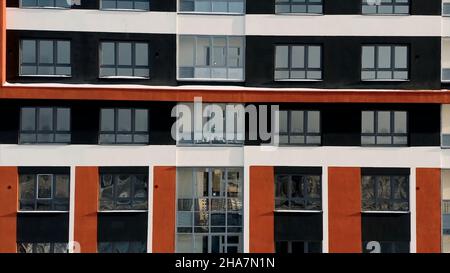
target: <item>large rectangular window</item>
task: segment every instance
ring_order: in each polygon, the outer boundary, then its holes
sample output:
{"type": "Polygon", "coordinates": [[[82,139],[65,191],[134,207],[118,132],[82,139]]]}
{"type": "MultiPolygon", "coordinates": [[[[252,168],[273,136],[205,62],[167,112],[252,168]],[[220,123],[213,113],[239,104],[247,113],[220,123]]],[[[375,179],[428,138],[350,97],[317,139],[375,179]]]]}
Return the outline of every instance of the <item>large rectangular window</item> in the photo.
{"type": "Polygon", "coordinates": [[[98,245],[98,253],[110,253],[108,254],[114,253],[118,254],[129,253],[135,254],[142,253],[146,253],[147,251],[147,242],[143,241],[124,241],[122,242],[99,242],[98,245]]]}
{"type": "Polygon", "coordinates": [[[308,241],[277,241],[275,245],[275,252],[278,254],[288,254],[309,253],[322,253],[322,242],[308,241]]]}
{"type": "Polygon", "coordinates": [[[278,13],[301,13],[318,14],[322,14],[323,12],[323,4],[322,0],[275,0],[275,12],[278,13]]]}
{"type": "Polygon", "coordinates": [[[37,243],[33,242],[35,243],[18,243],[17,246],[17,252],[23,254],[49,254],[53,253],[58,254],[68,253],[68,244],[66,243],[50,243],[46,242],[42,243],[37,243]]]}
{"type": "Polygon", "coordinates": [[[409,0],[362,0],[362,14],[391,14],[404,15],[408,15],[410,11],[410,5],[409,0]]]}
{"type": "Polygon", "coordinates": [[[21,0],[20,3],[20,7],[25,8],[37,7],[42,8],[70,8],[72,5],[72,0],[21,0]]]}
{"type": "Polygon", "coordinates": [[[232,36],[179,36],[179,49],[178,56],[179,60],[178,67],[178,78],[181,80],[217,80],[244,81],[244,61],[245,57],[244,38],[232,36]]]}
{"type": "Polygon", "coordinates": [[[182,168],[177,170],[177,228],[176,251],[179,253],[241,253],[243,245],[243,177],[241,169],[196,168],[182,168]]]}
{"type": "Polygon", "coordinates": [[[99,211],[111,211],[148,210],[148,175],[144,172],[137,173],[133,171],[122,170],[117,172],[102,171],[100,177],[99,204],[99,211]]]}
{"type": "Polygon", "coordinates": [[[20,132],[19,143],[24,144],[33,144],[40,143],[45,144],[56,143],[67,144],[71,142],[71,116],[69,108],[49,107],[23,107],[21,110],[20,132]]]}
{"type": "Polygon", "coordinates": [[[210,13],[237,13],[242,14],[245,10],[245,0],[180,0],[180,6],[179,10],[182,12],[189,12],[210,13]]]}
{"type": "Polygon", "coordinates": [[[149,122],[148,109],[120,108],[105,108],[101,109],[100,118],[100,129],[99,144],[148,144],[149,140],[149,122]]]}
{"type": "Polygon", "coordinates": [[[275,80],[322,80],[322,48],[318,45],[280,45],[275,47],[275,80]]]}
{"type": "Polygon", "coordinates": [[[110,41],[106,41],[100,43],[100,78],[137,78],[148,79],[150,75],[149,56],[149,44],[145,42],[110,41]]]}
{"type": "Polygon", "coordinates": [[[293,110],[285,111],[279,111],[279,118],[280,122],[279,127],[279,140],[280,144],[303,145],[321,145],[321,117],[319,111],[311,111],[293,110]]]}
{"type": "Polygon", "coordinates": [[[361,78],[363,81],[378,80],[409,80],[409,51],[408,46],[398,45],[366,45],[362,47],[362,61],[361,78]]]}
{"type": "Polygon", "coordinates": [[[291,174],[277,174],[275,178],[275,210],[322,210],[322,202],[321,175],[291,174]]]}
{"type": "Polygon", "coordinates": [[[363,242],[363,253],[388,253],[392,254],[397,253],[410,253],[410,242],[398,241],[373,241],[371,242],[363,242]]]}
{"type": "Polygon", "coordinates": [[[150,10],[150,0],[101,0],[100,8],[105,10],[109,9],[126,10],[141,10],[146,11],[150,10]]]}
{"type": "Polygon", "coordinates": [[[362,145],[397,146],[404,146],[408,145],[408,115],[406,111],[362,111],[362,132],[361,143],[362,145]]]}
{"type": "Polygon", "coordinates": [[[398,211],[409,212],[409,177],[405,175],[362,175],[362,211],[398,211]]]}
{"type": "Polygon", "coordinates": [[[20,70],[19,72],[20,76],[63,76],[68,77],[72,75],[71,66],[71,42],[67,40],[34,39],[24,39],[20,41],[20,70]]]}
{"type": "Polygon", "coordinates": [[[70,173],[51,173],[28,172],[19,174],[19,211],[69,211],[70,173]]]}

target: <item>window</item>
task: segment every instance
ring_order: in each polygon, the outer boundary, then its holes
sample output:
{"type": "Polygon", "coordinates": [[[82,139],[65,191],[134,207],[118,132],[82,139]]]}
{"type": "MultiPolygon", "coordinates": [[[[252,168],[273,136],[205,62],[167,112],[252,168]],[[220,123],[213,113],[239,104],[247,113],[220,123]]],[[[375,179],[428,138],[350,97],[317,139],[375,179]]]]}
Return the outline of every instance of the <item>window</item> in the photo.
{"type": "Polygon", "coordinates": [[[70,178],[69,174],[21,174],[19,177],[19,210],[24,211],[69,211],[69,206],[70,178]]]}
{"type": "Polygon", "coordinates": [[[363,242],[363,253],[410,253],[410,244],[409,242],[395,241],[382,241],[380,242],[375,242],[380,244],[380,249],[374,249],[373,244],[373,242],[363,242]]]}
{"type": "Polygon", "coordinates": [[[149,140],[149,132],[148,109],[120,108],[106,108],[101,110],[99,144],[148,144],[149,140]]]}
{"type": "Polygon", "coordinates": [[[212,12],[221,13],[240,13],[240,14],[244,13],[245,5],[245,0],[180,0],[180,12],[203,12],[208,13],[212,12]]]}
{"type": "Polygon", "coordinates": [[[125,210],[148,210],[148,174],[129,174],[125,173],[119,174],[104,173],[100,174],[99,211],[125,210]]]}
{"type": "Polygon", "coordinates": [[[147,242],[139,241],[135,241],[131,242],[99,242],[98,245],[98,253],[146,253],[147,246],[147,242]]]}
{"type": "Polygon", "coordinates": [[[67,144],[71,142],[71,123],[70,110],[69,108],[49,107],[23,107],[21,110],[21,115],[20,132],[19,143],[23,144],[50,143],[54,143],[67,144]]]}
{"type": "Polygon", "coordinates": [[[320,112],[318,111],[305,111],[291,110],[289,111],[280,111],[279,114],[280,125],[279,126],[279,140],[280,144],[305,145],[321,145],[320,112]]]}
{"type": "Polygon", "coordinates": [[[361,143],[362,145],[399,146],[408,146],[408,114],[404,111],[362,111],[362,132],[361,143]]]}
{"type": "Polygon", "coordinates": [[[34,253],[43,254],[58,253],[56,254],[68,253],[68,244],[66,243],[18,243],[17,246],[17,252],[22,254],[27,253],[34,253]]]}
{"type": "Polygon", "coordinates": [[[62,40],[45,40],[25,39],[20,41],[20,76],[63,76],[67,77],[71,76],[71,45],[70,41],[62,40]]]}
{"type": "Polygon", "coordinates": [[[71,0],[21,0],[21,7],[24,8],[32,7],[47,8],[69,8],[73,5],[71,0]]]}
{"type": "Polygon", "coordinates": [[[275,69],[275,80],[321,80],[322,78],[321,46],[305,45],[282,45],[276,46],[275,69]]]}
{"type": "Polygon", "coordinates": [[[323,7],[322,0],[275,0],[275,12],[278,13],[303,13],[318,14],[322,14],[323,12],[323,7]]]}
{"type": "Polygon", "coordinates": [[[142,10],[146,11],[150,10],[150,0],[101,0],[101,6],[100,4],[101,9],[110,9],[129,10],[142,10]]]}
{"type": "Polygon", "coordinates": [[[362,0],[362,14],[394,14],[405,15],[409,14],[409,0],[362,0]]]}
{"type": "Polygon", "coordinates": [[[100,78],[137,78],[148,79],[150,71],[149,62],[149,44],[144,42],[101,42],[100,49],[100,78]]]}
{"type": "Polygon", "coordinates": [[[442,11],[442,15],[446,17],[449,16],[450,16],[450,1],[448,0],[444,0],[443,3],[442,11]]]}
{"type": "Polygon", "coordinates": [[[322,253],[322,242],[318,242],[298,241],[277,241],[276,244],[276,253],[279,254],[287,254],[308,253],[322,253]]]}
{"type": "Polygon", "coordinates": [[[208,116],[203,118],[201,124],[197,124],[194,114],[194,105],[192,104],[184,104],[182,105],[189,107],[191,114],[190,122],[191,126],[190,130],[186,130],[186,128],[182,127],[182,131],[176,132],[180,135],[176,136],[179,140],[177,144],[180,145],[186,144],[209,145],[224,145],[228,144],[233,145],[241,145],[244,143],[245,133],[245,109],[243,105],[223,104],[214,104],[214,106],[218,106],[222,111],[221,116],[217,117],[215,116],[216,112],[213,112],[214,109],[209,107],[209,104],[203,104],[203,108],[202,112],[208,116]],[[220,118],[223,117],[223,123],[218,124],[212,123],[213,118],[220,118]]]}
{"type": "Polygon", "coordinates": [[[177,236],[176,247],[177,253],[238,253],[242,252],[243,242],[243,210],[242,173],[241,169],[183,168],[177,170],[177,236]]]}
{"type": "Polygon", "coordinates": [[[275,176],[275,210],[322,210],[321,198],[322,194],[321,189],[321,176],[317,175],[290,175],[280,174],[275,176]]]}
{"type": "Polygon", "coordinates": [[[409,211],[409,180],[408,176],[402,175],[362,175],[362,207],[363,211],[402,211],[406,212],[409,211]]]}
{"type": "Polygon", "coordinates": [[[204,80],[219,80],[244,81],[244,37],[224,36],[180,36],[179,51],[178,55],[179,59],[178,68],[178,78],[182,80],[193,80],[197,79],[204,80]]]}
{"type": "Polygon", "coordinates": [[[450,200],[443,200],[443,235],[445,236],[449,236],[450,234],[450,200]]]}
{"type": "Polygon", "coordinates": [[[374,80],[409,80],[409,72],[408,65],[409,61],[408,52],[408,46],[379,45],[374,46],[362,46],[362,67],[361,78],[363,81],[374,80]]]}

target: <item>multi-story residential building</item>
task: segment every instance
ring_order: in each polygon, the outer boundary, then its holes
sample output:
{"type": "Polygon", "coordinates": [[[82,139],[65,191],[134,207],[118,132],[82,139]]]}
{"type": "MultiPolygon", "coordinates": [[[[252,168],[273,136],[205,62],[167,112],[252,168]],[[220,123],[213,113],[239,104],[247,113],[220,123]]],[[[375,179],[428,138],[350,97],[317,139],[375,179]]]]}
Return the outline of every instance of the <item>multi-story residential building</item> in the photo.
{"type": "Polygon", "coordinates": [[[450,252],[450,134],[450,17],[450,1],[431,0],[32,0],[9,0],[0,2],[0,252],[66,252],[69,244],[69,252],[139,252],[162,253],[185,252],[227,253],[370,252],[450,252]],[[255,130],[249,122],[227,139],[192,138],[209,119],[194,119],[194,124],[179,140],[172,138],[173,108],[179,104],[193,110],[194,98],[202,98],[203,105],[216,104],[223,110],[228,106],[254,106],[260,116],[265,116],[262,105],[279,105],[279,110],[269,127],[279,128],[278,144],[273,144],[260,134],[255,140],[248,137],[255,130]]]}

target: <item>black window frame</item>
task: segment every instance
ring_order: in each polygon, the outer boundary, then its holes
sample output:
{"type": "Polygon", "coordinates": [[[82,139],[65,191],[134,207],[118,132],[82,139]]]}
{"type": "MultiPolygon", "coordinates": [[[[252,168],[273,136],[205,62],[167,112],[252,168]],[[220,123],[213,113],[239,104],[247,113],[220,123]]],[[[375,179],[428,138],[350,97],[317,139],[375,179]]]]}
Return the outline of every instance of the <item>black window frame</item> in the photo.
{"type": "Polygon", "coordinates": [[[73,5],[74,4],[61,5],[57,5],[58,2],[65,3],[67,3],[67,1],[64,1],[52,0],[54,4],[50,5],[42,5],[39,3],[43,0],[34,0],[36,4],[34,5],[27,6],[26,4],[24,7],[23,2],[25,0],[20,0],[19,5],[20,8],[39,8],[58,9],[70,9],[73,5]]]}
{"type": "Polygon", "coordinates": [[[115,3],[115,8],[104,8],[103,5],[103,1],[106,1],[104,0],[100,0],[100,10],[123,10],[142,11],[150,11],[151,9],[151,0],[106,0],[109,1],[114,1],[115,3]],[[129,9],[118,8],[118,1],[123,1],[132,2],[133,8],[129,9]],[[147,2],[148,4],[148,9],[146,9],[136,8],[136,2],[147,2]]]}
{"type": "Polygon", "coordinates": [[[149,201],[148,197],[149,187],[149,177],[147,173],[133,171],[121,170],[122,171],[114,172],[104,171],[100,172],[99,177],[98,204],[98,208],[99,212],[120,211],[120,212],[133,211],[140,211],[144,212],[149,210],[149,201]],[[122,198],[117,196],[117,186],[119,176],[129,176],[131,181],[130,182],[130,196],[127,198],[122,198]],[[109,201],[102,198],[102,190],[104,187],[104,176],[111,176],[112,197],[110,201],[113,207],[111,209],[105,208],[102,204],[103,201],[109,201]],[[141,177],[145,183],[146,193],[145,197],[141,198],[137,198],[134,196],[135,192],[135,186],[137,179],[137,177],[141,177]],[[124,209],[119,207],[119,202],[129,201],[130,209],[124,209]],[[139,208],[133,207],[136,201],[145,202],[145,208],[139,208]]]}
{"type": "Polygon", "coordinates": [[[362,203],[361,206],[363,212],[398,212],[409,213],[411,209],[411,204],[410,187],[411,189],[410,180],[410,175],[402,174],[383,174],[363,174],[361,177],[361,199],[362,203]],[[373,190],[373,203],[374,209],[367,208],[366,202],[372,202],[364,198],[364,188],[363,184],[366,178],[372,178],[374,183],[372,184],[373,190]],[[394,197],[395,191],[395,178],[404,178],[407,186],[406,192],[407,196],[407,200],[402,200],[404,199],[394,197]],[[378,196],[379,194],[378,186],[380,179],[389,177],[389,182],[390,198],[382,198],[378,196]],[[393,209],[394,203],[401,203],[403,202],[407,202],[407,209],[393,209]],[[389,207],[388,209],[377,209],[381,206],[382,202],[386,202],[389,207]]]}
{"type": "Polygon", "coordinates": [[[407,44],[362,44],[361,49],[361,72],[360,77],[362,82],[379,81],[410,81],[411,77],[410,68],[411,67],[410,46],[407,44]],[[389,68],[379,68],[379,51],[380,47],[390,47],[390,64],[391,64],[389,68]],[[405,47],[407,52],[406,54],[407,58],[406,62],[407,68],[396,68],[396,56],[395,49],[398,47],[405,47]],[[365,47],[374,47],[374,68],[363,68],[364,57],[363,53],[365,47]],[[364,79],[363,74],[365,72],[375,72],[375,79],[364,79]],[[395,78],[395,72],[407,72],[407,78],[405,79],[395,78]],[[381,78],[377,76],[381,72],[390,72],[393,76],[390,78],[381,78]]]}
{"type": "Polygon", "coordinates": [[[99,123],[100,125],[98,139],[98,144],[101,145],[148,145],[150,141],[150,110],[147,108],[138,108],[116,107],[106,107],[100,109],[100,117],[99,123]],[[122,132],[118,130],[119,124],[119,110],[131,110],[131,122],[130,126],[131,130],[126,132],[122,132]],[[102,128],[103,110],[114,110],[114,131],[103,131],[102,128]],[[147,132],[136,131],[136,111],[141,111],[147,111],[147,132]],[[131,135],[131,141],[122,142],[117,140],[120,135],[131,135]],[[102,140],[102,136],[114,136],[115,141],[106,141],[102,140]],[[142,136],[147,137],[147,141],[135,141],[135,136],[142,136]]]}
{"type": "Polygon", "coordinates": [[[288,13],[301,14],[315,14],[320,15],[324,14],[324,2],[323,0],[319,0],[320,2],[321,3],[315,2],[312,1],[314,0],[305,0],[305,3],[300,3],[293,0],[287,0],[290,1],[285,3],[283,2],[278,2],[278,0],[275,0],[274,3],[275,14],[284,14],[288,13]],[[293,12],[293,6],[304,6],[306,10],[306,12],[293,12]],[[289,12],[277,12],[277,6],[289,6],[289,12]],[[310,7],[312,6],[320,6],[321,8],[321,12],[310,12],[310,7]]]}
{"type": "Polygon", "coordinates": [[[279,254],[283,254],[310,253],[323,253],[323,242],[321,241],[297,241],[299,240],[289,241],[282,240],[280,241],[275,241],[275,253],[279,254]],[[303,244],[303,252],[293,252],[293,245],[294,243],[298,243],[303,244]],[[312,246],[312,244],[316,244],[320,245],[320,250],[318,251],[311,250],[312,246]]]}
{"type": "Polygon", "coordinates": [[[320,44],[278,44],[274,46],[274,81],[323,81],[323,46],[320,44]],[[292,51],[294,47],[304,47],[304,68],[292,68],[292,51]],[[288,47],[288,68],[277,68],[276,60],[277,60],[277,47],[288,47]],[[320,47],[320,68],[309,68],[309,51],[311,47],[320,47]],[[291,77],[291,73],[295,71],[305,72],[305,78],[295,78],[291,77]],[[276,74],[278,71],[283,72],[289,72],[289,78],[277,78],[276,74]],[[308,77],[308,71],[316,72],[320,72],[321,76],[322,77],[318,78],[308,77]]]}
{"type": "MultiPolygon", "coordinates": [[[[278,132],[279,140],[279,146],[322,146],[322,112],[319,110],[310,110],[280,110],[279,113],[281,116],[281,112],[287,112],[287,133],[283,132],[278,132]],[[291,132],[292,130],[291,119],[292,121],[292,112],[303,112],[303,133],[299,133],[291,132]],[[308,117],[310,112],[319,112],[319,133],[312,133],[308,132],[308,117]],[[293,143],[291,140],[292,137],[304,137],[304,143],[293,143]],[[319,143],[312,141],[314,142],[308,142],[308,137],[319,137],[320,139],[319,143]],[[288,137],[288,142],[281,141],[281,137],[288,137]]],[[[279,118],[279,125],[281,125],[281,118],[279,118]]]]}
{"type": "Polygon", "coordinates": [[[19,42],[19,68],[18,75],[21,77],[47,77],[52,78],[56,77],[71,78],[73,73],[72,68],[72,43],[70,39],[53,39],[45,38],[41,39],[35,38],[22,38],[19,42]],[[52,42],[53,46],[52,48],[53,52],[53,64],[40,63],[40,42],[48,42],[52,42]],[[23,41],[34,41],[35,45],[35,63],[27,63],[23,62],[23,41]],[[58,63],[58,42],[69,42],[69,64],[58,63]],[[35,66],[35,74],[25,74],[21,71],[23,66],[35,66]],[[53,74],[39,74],[39,67],[48,67],[53,68],[53,74]],[[57,67],[70,68],[70,74],[56,74],[57,67]]]}
{"type": "Polygon", "coordinates": [[[99,63],[98,71],[98,75],[100,79],[117,79],[115,78],[136,79],[148,80],[151,78],[150,73],[151,73],[150,50],[150,42],[146,41],[140,41],[118,40],[103,40],[99,42],[99,46],[98,65],[99,63]],[[124,43],[131,44],[131,65],[119,65],[119,43],[124,43]],[[108,65],[102,64],[102,52],[104,43],[110,43],[114,44],[114,65],[108,65]],[[136,44],[147,44],[147,58],[148,58],[146,66],[142,65],[136,65],[136,44]],[[133,73],[133,76],[118,75],[118,69],[131,69],[133,73]],[[102,68],[109,69],[115,69],[115,75],[102,75],[102,68]],[[136,70],[138,69],[147,70],[148,76],[136,76],[136,70]]]}
{"type": "Polygon", "coordinates": [[[19,136],[18,143],[21,144],[71,144],[72,138],[71,134],[72,130],[72,112],[70,107],[44,106],[25,106],[20,108],[20,119],[19,136]],[[52,114],[53,124],[52,122],[53,130],[47,131],[43,130],[39,130],[39,114],[41,109],[52,109],[52,114]],[[23,113],[23,109],[34,109],[34,116],[35,130],[30,131],[22,129],[23,113]],[[70,129],[69,131],[57,130],[58,118],[58,109],[69,110],[69,117],[68,126],[70,129]],[[53,141],[39,141],[39,135],[53,135],[53,141]],[[35,135],[35,141],[23,141],[23,135],[35,135]],[[64,135],[69,137],[69,141],[56,141],[58,135],[62,136],[64,135]]]}
{"type": "Polygon", "coordinates": [[[405,110],[406,111],[396,110],[363,110],[361,113],[361,125],[363,128],[363,122],[362,115],[366,112],[373,112],[374,116],[374,129],[373,133],[363,133],[361,127],[361,146],[370,147],[408,147],[410,142],[409,135],[410,130],[409,125],[409,112],[405,110]],[[379,118],[378,114],[381,112],[390,112],[390,133],[378,133],[378,128],[379,118]],[[406,133],[395,133],[395,113],[406,113],[406,133]],[[391,137],[391,144],[378,144],[378,137],[391,137]],[[375,137],[375,144],[367,144],[362,140],[366,137],[375,137]],[[406,144],[398,144],[394,141],[396,137],[406,138],[406,144]]]}
{"type": "Polygon", "coordinates": [[[275,211],[297,211],[295,210],[304,211],[322,211],[323,207],[322,185],[323,183],[322,175],[315,173],[284,173],[280,172],[275,175],[275,194],[274,198],[275,202],[275,211]],[[302,193],[303,197],[292,197],[292,191],[293,177],[300,177],[303,184],[307,183],[307,179],[314,177],[320,179],[318,180],[320,188],[319,187],[320,197],[318,198],[312,198],[308,192],[307,186],[302,189],[302,193]],[[278,186],[277,183],[281,183],[279,179],[282,177],[287,177],[288,181],[288,189],[287,198],[283,198],[277,197],[277,190],[278,186]],[[316,202],[320,202],[319,207],[308,208],[308,203],[313,201],[316,202]],[[303,208],[296,208],[292,206],[292,202],[303,203],[303,208]],[[277,204],[283,201],[288,203],[288,207],[284,207],[277,204]]]}
{"type": "Polygon", "coordinates": [[[40,211],[63,212],[68,212],[70,209],[70,184],[72,183],[70,178],[70,174],[66,173],[48,173],[38,171],[40,172],[28,173],[19,173],[19,185],[18,204],[18,208],[20,212],[40,211]],[[22,199],[21,193],[22,176],[34,176],[34,190],[35,190],[33,199],[22,199]],[[52,176],[51,193],[51,198],[39,198],[39,176],[52,176]],[[67,189],[69,197],[65,198],[60,198],[56,197],[56,190],[57,176],[65,176],[68,180],[67,189]],[[38,204],[41,200],[41,202],[45,201],[52,208],[43,210],[38,208],[38,204]],[[24,205],[33,206],[33,209],[24,209],[23,207],[24,205]],[[55,208],[57,206],[64,206],[68,208],[61,210],[55,208]]]}
{"type": "Polygon", "coordinates": [[[364,7],[368,6],[372,6],[367,3],[367,0],[361,0],[361,14],[364,15],[410,15],[411,13],[411,0],[407,0],[408,2],[406,3],[398,2],[402,0],[389,0],[392,2],[390,3],[384,3],[381,1],[379,5],[376,4],[372,5],[376,7],[376,12],[374,13],[370,13],[364,12],[364,7]],[[393,13],[383,13],[379,12],[380,8],[380,6],[392,6],[393,13]],[[399,13],[395,12],[397,6],[398,7],[400,6],[407,6],[408,8],[408,12],[406,13],[399,13]]]}
{"type": "Polygon", "coordinates": [[[246,10],[246,0],[227,0],[223,1],[215,0],[177,0],[177,1],[179,5],[179,12],[184,13],[198,13],[227,14],[245,14],[246,10]],[[195,10],[195,3],[196,1],[209,2],[211,9],[211,11],[199,11],[195,10]],[[227,11],[213,11],[213,8],[214,2],[226,2],[227,6],[227,11]],[[230,3],[233,3],[231,2],[241,3],[243,4],[243,8],[242,12],[234,12],[230,11],[230,3]],[[183,4],[185,5],[187,4],[182,2],[194,2],[192,3],[194,6],[194,10],[182,10],[183,4]]]}

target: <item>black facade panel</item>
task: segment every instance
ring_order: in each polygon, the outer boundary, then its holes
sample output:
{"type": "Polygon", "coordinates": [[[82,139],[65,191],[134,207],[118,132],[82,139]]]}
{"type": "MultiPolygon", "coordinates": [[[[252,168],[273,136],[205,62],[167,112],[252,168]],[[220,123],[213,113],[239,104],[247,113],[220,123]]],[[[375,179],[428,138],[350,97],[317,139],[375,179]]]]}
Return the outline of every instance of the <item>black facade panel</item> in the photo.
{"type": "Polygon", "coordinates": [[[148,212],[143,212],[141,213],[98,213],[98,242],[106,242],[141,241],[147,241],[147,234],[148,212]]]}
{"type": "Polygon", "coordinates": [[[170,85],[176,85],[176,35],[154,34],[113,33],[77,32],[63,32],[19,31],[7,30],[7,63],[8,63],[7,78],[9,82],[37,83],[41,82],[64,83],[116,84],[170,85]],[[19,49],[20,39],[27,39],[25,38],[54,39],[66,39],[71,41],[72,77],[68,78],[36,77],[19,77],[19,49]],[[141,80],[131,79],[99,79],[99,45],[101,41],[140,41],[149,43],[150,75],[150,79],[141,80]]]}
{"type": "Polygon", "coordinates": [[[20,175],[21,174],[57,174],[70,175],[70,167],[19,167],[18,171],[20,175]]]}
{"type": "Polygon", "coordinates": [[[345,89],[404,89],[408,90],[427,89],[440,89],[440,63],[441,39],[437,37],[305,37],[246,36],[246,85],[254,87],[306,88],[345,89]],[[371,82],[361,81],[361,47],[366,44],[393,44],[408,45],[410,49],[410,80],[401,82],[383,81],[375,81],[371,82]],[[322,45],[323,81],[311,82],[274,82],[275,46],[282,44],[313,44],[322,45]]]}
{"type": "Polygon", "coordinates": [[[149,168],[147,167],[100,167],[99,169],[99,173],[102,174],[143,174],[147,175],[149,172],[149,168]]]}
{"type": "Polygon", "coordinates": [[[152,11],[171,12],[176,12],[177,10],[177,0],[150,0],[150,10],[152,11]]]}
{"type": "Polygon", "coordinates": [[[361,113],[360,106],[351,104],[335,104],[325,106],[321,112],[322,130],[322,146],[361,146],[361,113]]]}
{"type": "Polygon", "coordinates": [[[350,15],[361,14],[361,6],[362,0],[323,0],[324,4],[324,14],[329,15],[350,15]]]}
{"type": "Polygon", "coordinates": [[[150,141],[152,145],[176,145],[176,140],[172,136],[171,129],[177,118],[171,116],[172,110],[176,105],[176,102],[170,102],[166,103],[153,103],[150,108],[149,117],[150,126],[149,124],[150,136],[150,141]]]}
{"type": "Polygon", "coordinates": [[[322,241],[323,239],[322,213],[275,213],[274,225],[275,237],[275,241],[322,241]]]}
{"type": "Polygon", "coordinates": [[[55,243],[59,242],[61,243],[68,242],[69,238],[69,213],[54,213],[46,214],[42,213],[36,214],[25,214],[19,213],[17,217],[17,242],[22,243],[55,243]]]}
{"type": "Polygon", "coordinates": [[[362,168],[361,170],[361,174],[369,176],[370,175],[404,175],[409,176],[410,174],[410,169],[408,168],[362,168]]]}
{"type": "Polygon", "coordinates": [[[98,106],[98,102],[93,103],[88,101],[82,102],[73,102],[71,106],[71,112],[72,144],[89,145],[93,145],[98,144],[98,140],[100,125],[100,109],[98,106]]]}
{"type": "Polygon", "coordinates": [[[411,237],[410,224],[410,213],[404,214],[368,214],[362,213],[362,241],[390,241],[409,242],[411,237]]]}
{"type": "Polygon", "coordinates": [[[288,167],[280,166],[274,168],[275,174],[299,174],[318,175],[322,175],[322,167],[288,167]]]}
{"type": "Polygon", "coordinates": [[[246,14],[274,14],[275,12],[275,0],[246,0],[246,14]]]}
{"type": "Polygon", "coordinates": [[[410,146],[440,146],[441,138],[440,134],[441,126],[441,111],[440,105],[436,104],[437,105],[412,105],[409,114],[410,143],[410,146]]]}
{"type": "Polygon", "coordinates": [[[0,116],[5,118],[2,118],[0,126],[0,144],[17,144],[19,136],[20,116],[20,111],[18,105],[7,100],[3,100],[0,104],[0,116]]]}
{"type": "Polygon", "coordinates": [[[440,0],[410,0],[411,4],[411,14],[414,15],[441,15],[442,5],[442,1],[440,0]]]}
{"type": "Polygon", "coordinates": [[[11,8],[19,7],[20,5],[20,0],[6,0],[6,7],[13,7],[11,8]]]}

